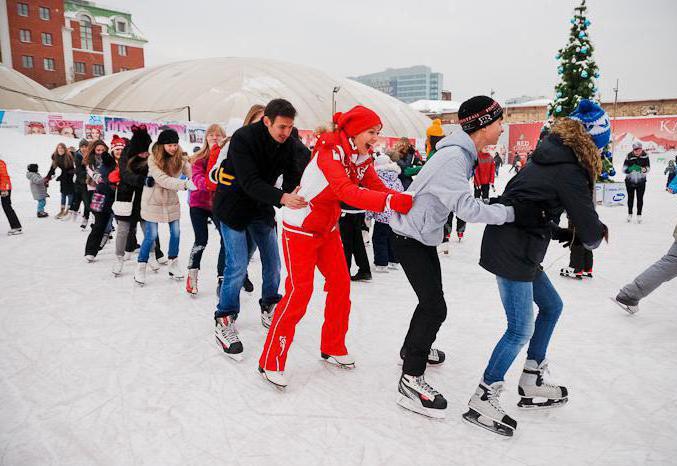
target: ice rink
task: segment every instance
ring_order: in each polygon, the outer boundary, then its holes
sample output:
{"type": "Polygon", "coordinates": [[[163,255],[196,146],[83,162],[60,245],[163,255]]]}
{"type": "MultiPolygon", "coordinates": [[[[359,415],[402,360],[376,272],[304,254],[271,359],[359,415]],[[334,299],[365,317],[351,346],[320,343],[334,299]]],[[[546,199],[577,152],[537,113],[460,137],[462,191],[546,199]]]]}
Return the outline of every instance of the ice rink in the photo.
{"type": "MultiPolygon", "coordinates": [[[[460,416],[506,323],[494,277],[477,265],[483,225],[469,225],[463,243],[453,242],[450,255],[441,257],[449,313],[435,344],[448,354],[444,366],[427,370],[426,379],[449,400],[446,420],[430,420],[396,406],[400,347],[416,300],[402,270],[374,276],[373,282],[354,284],[348,347],[358,363],[354,371],[341,371],[320,361],[319,340],[324,296],[320,274],[306,317],[299,324],[287,365],[289,386],[283,394],[262,381],[256,369],[265,334],[259,319],[260,263],[254,260],[249,270],[256,289],[251,295],[243,292],[238,325],[244,346],[244,360],[238,363],[223,355],[213,336],[218,235],[214,229],[202,263],[199,295],[193,299],[184,290],[184,283],[169,280],[165,266],[157,274],[149,273],[145,288],[133,285],[133,261],[127,262],[122,277],[112,277],[113,245],[107,245],[92,265],[83,260],[85,237],[77,222],[54,220],[59,204],[58,183],[51,183],[47,209],[52,217],[38,220],[25,173],[27,163],[38,162],[43,176],[48,172],[50,155],[59,137],[49,136],[22,137],[0,130],[0,151],[12,177],[14,206],[24,226],[24,235],[8,238],[6,218],[0,214],[0,465],[66,465],[357,464],[474,464],[529,465],[552,464],[676,464],[677,450],[677,282],[666,284],[641,303],[640,313],[631,317],[611,302],[619,288],[668,251],[677,219],[677,197],[664,192],[664,164],[654,164],[648,183],[642,224],[627,223],[625,208],[598,207],[601,218],[610,228],[610,242],[595,251],[595,278],[580,282],[559,276],[559,269],[568,265],[568,252],[553,241],[543,264],[566,304],[548,353],[553,380],[568,387],[571,401],[562,408],[525,413],[517,408],[517,383],[523,361],[523,354],[510,370],[501,404],[519,423],[514,439],[506,439],[465,423],[460,416]]],[[[185,267],[194,236],[184,203],[180,260],[185,267]]],[[[509,178],[505,166],[496,185],[499,192],[509,178]]],[[[163,248],[167,245],[167,228],[160,226],[163,248]]],[[[619,172],[623,159],[617,156],[616,168],[619,172]]]]}

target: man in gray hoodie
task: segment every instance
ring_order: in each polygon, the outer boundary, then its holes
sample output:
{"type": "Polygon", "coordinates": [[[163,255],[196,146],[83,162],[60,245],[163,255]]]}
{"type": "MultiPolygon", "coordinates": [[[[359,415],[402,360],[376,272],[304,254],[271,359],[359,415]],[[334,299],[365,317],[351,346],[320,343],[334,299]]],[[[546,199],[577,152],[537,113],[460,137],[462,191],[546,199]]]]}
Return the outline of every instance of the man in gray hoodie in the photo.
{"type": "Polygon", "coordinates": [[[485,204],[474,197],[469,181],[473,176],[478,159],[477,153],[487,145],[495,145],[502,132],[503,108],[488,96],[476,96],[462,103],[457,114],[463,131],[458,131],[437,143],[435,156],[428,161],[408,189],[414,196],[414,205],[407,215],[395,213],[389,222],[395,236],[395,251],[418,300],[400,355],[404,362],[398,389],[402,396],[397,404],[418,413],[437,418],[444,417],[447,402],[442,395],[424,381],[425,364],[440,364],[445,360],[444,352],[431,348],[439,328],[446,317],[447,309],[444,298],[440,265],[437,248],[444,238],[444,225],[451,211],[469,223],[501,224],[514,222],[521,225],[534,225],[543,221],[543,211],[533,204],[523,203],[508,206],[497,203],[485,204]]]}

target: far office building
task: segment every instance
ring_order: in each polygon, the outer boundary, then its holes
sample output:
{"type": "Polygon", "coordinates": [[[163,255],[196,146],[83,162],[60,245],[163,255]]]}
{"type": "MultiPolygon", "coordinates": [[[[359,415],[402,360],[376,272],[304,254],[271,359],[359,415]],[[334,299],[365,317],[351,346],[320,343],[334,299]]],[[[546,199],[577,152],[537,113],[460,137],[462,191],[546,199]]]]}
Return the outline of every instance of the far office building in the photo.
{"type": "Polygon", "coordinates": [[[440,100],[442,95],[443,77],[441,73],[432,72],[431,68],[427,66],[413,66],[413,67],[393,69],[389,67],[386,71],[350,78],[366,85],[379,90],[396,98],[406,103],[411,103],[420,100],[440,100]]]}

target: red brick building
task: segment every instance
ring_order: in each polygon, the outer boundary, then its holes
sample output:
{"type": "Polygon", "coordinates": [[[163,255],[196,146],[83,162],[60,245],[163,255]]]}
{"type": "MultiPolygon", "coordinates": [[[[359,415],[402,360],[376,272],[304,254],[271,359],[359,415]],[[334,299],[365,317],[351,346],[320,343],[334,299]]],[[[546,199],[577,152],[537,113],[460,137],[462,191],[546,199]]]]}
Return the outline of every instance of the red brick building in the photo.
{"type": "Polygon", "coordinates": [[[94,2],[82,0],[0,0],[0,61],[47,87],[52,88],[90,78],[144,67],[144,46],[147,41],[134,30],[131,14],[97,6],[94,2]]]}

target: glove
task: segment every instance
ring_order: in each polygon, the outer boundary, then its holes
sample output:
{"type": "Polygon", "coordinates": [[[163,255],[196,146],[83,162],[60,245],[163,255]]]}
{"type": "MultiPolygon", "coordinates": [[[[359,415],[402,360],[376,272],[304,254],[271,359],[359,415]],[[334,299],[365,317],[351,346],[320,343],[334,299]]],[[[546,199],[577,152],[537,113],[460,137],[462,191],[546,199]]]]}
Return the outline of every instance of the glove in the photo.
{"type": "Polygon", "coordinates": [[[547,222],[546,217],[545,210],[536,203],[532,201],[514,201],[513,206],[515,214],[515,218],[514,225],[524,228],[536,228],[545,226],[547,222]]]}
{"type": "Polygon", "coordinates": [[[389,195],[386,199],[386,208],[389,208],[397,212],[404,214],[408,213],[412,207],[413,203],[413,196],[409,193],[397,193],[389,195]]]}
{"type": "Polygon", "coordinates": [[[147,176],[145,180],[145,186],[151,188],[154,186],[155,182],[153,177],[151,176],[147,176]]]}
{"type": "Polygon", "coordinates": [[[93,181],[97,184],[101,183],[102,179],[101,175],[97,173],[95,173],[92,177],[93,181]]]}
{"type": "Polygon", "coordinates": [[[195,184],[193,183],[191,179],[187,179],[185,185],[185,189],[190,191],[194,191],[198,189],[197,188],[195,184]]]}
{"type": "Polygon", "coordinates": [[[3,191],[5,190],[1,191],[0,192],[0,197],[5,197],[9,196],[9,191],[3,191]]]}
{"type": "Polygon", "coordinates": [[[641,168],[639,165],[634,164],[630,166],[628,170],[630,173],[633,172],[641,172],[642,169],[641,168]]]}
{"type": "Polygon", "coordinates": [[[551,235],[553,240],[563,243],[562,247],[566,248],[570,247],[572,243],[575,244],[579,244],[576,240],[576,238],[573,230],[567,229],[562,228],[558,226],[553,227],[551,235]]]}

